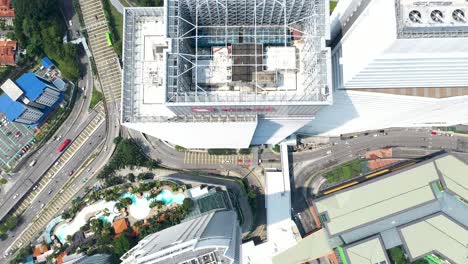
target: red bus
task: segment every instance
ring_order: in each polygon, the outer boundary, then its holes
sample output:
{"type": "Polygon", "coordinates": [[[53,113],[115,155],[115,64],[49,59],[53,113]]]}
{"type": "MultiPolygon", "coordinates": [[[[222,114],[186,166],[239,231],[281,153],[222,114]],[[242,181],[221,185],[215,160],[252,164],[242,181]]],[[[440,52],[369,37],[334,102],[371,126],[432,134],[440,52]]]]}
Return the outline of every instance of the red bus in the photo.
{"type": "Polygon", "coordinates": [[[61,152],[69,145],[71,141],[70,139],[66,139],[57,149],[60,153],[61,152]]]}

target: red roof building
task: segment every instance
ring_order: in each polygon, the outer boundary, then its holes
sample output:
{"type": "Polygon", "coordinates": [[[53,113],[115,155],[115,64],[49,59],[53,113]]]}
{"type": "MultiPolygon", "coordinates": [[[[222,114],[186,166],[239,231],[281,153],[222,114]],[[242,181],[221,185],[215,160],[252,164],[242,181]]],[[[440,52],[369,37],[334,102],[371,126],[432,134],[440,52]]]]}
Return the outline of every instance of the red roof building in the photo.
{"type": "Polygon", "coordinates": [[[12,18],[15,16],[15,12],[14,11],[11,7],[11,0],[0,0],[0,17],[5,18],[12,18]]]}
{"type": "Polygon", "coordinates": [[[17,42],[15,41],[0,41],[0,66],[12,65],[15,66],[16,64],[15,59],[15,55],[17,48],[17,42]]]}

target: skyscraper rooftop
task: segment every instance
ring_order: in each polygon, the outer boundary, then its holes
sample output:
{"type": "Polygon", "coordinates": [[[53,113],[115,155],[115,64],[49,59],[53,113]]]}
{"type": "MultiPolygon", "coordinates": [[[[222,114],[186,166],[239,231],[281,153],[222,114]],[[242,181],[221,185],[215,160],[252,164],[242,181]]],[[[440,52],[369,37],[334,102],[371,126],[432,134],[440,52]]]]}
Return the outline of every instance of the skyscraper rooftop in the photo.
{"type": "MultiPolygon", "coordinates": [[[[204,131],[216,131],[215,124],[243,122],[252,125],[243,125],[246,136],[241,148],[250,142],[256,126],[261,127],[263,122],[258,117],[279,118],[290,121],[294,118],[310,120],[322,105],[331,105],[331,70],[330,49],[325,46],[329,35],[328,15],[329,11],[328,0],[299,0],[295,1],[281,0],[166,0],[163,8],[125,8],[124,24],[122,124],[141,131],[153,125],[154,136],[179,144],[172,139],[176,123],[212,123],[197,131],[205,135],[204,131]],[[161,130],[158,125],[165,122],[170,124],[161,130]]],[[[290,125],[277,137],[283,139],[307,122],[303,120],[290,125]]],[[[273,137],[262,135],[261,143],[265,143],[273,137]]],[[[257,129],[258,134],[265,129],[257,129]]]]}

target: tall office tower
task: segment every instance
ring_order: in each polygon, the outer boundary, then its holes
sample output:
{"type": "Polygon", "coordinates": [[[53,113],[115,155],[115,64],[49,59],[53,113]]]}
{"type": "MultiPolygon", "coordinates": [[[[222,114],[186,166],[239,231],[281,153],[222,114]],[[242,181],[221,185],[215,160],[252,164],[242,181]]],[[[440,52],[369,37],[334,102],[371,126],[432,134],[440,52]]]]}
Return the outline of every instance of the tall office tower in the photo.
{"type": "Polygon", "coordinates": [[[334,136],[341,134],[395,127],[418,127],[449,126],[468,122],[468,27],[468,2],[464,0],[439,0],[435,1],[405,0],[340,0],[331,17],[331,36],[333,75],[334,104],[317,114],[315,119],[300,130],[301,133],[334,136]]]}
{"type": "Polygon", "coordinates": [[[375,91],[375,89],[397,88],[385,92],[409,95],[435,97],[444,97],[462,95],[468,95],[468,45],[468,25],[467,21],[468,11],[468,2],[464,0],[445,0],[431,1],[409,0],[374,0],[370,1],[352,0],[345,0],[335,9],[332,19],[332,41],[335,45],[332,52],[334,83],[334,87],[338,89],[363,89],[375,91]],[[432,87],[437,87],[437,89],[425,89],[432,87]]]}
{"type": "Polygon", "coordinates": [[[164,8],[126,8],[124,16],[124,28],[122,122],[125,126],[188,148],[243,148],[252,144],[277,143],[296,131],[310,121],[321,107],[332,104],[331,87],[331,67],[330,50],[324,45],[329,37],[328,15],[329,11],[329,0],[166,0],[164,8]]]}
{"type": "Polygon", "coordinates": [[[235,211],[219,211],[203,215],[199,217],[147,236],[121,257],[122,264],[135,264],[139,263],[166,264],[216,263],[235,264],[240,264],[240,254],[241,233],[240,228],[237,222],[237,217],[235,211]]]}

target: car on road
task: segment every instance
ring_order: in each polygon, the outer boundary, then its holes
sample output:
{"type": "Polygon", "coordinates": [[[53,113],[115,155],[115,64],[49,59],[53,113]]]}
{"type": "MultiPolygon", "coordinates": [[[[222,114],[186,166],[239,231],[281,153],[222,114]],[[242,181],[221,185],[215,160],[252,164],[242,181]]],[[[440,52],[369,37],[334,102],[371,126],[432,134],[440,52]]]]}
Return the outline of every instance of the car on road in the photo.
{"type": "Polygon", "coordinates": [[[52,189],[48,191],[48,195],[50,195],[51,194],[53,190],[52,189]]]}
{"type": "Polygon", "coordinates": [[[44,207],[44,203],[43,202],[40,206],[40,208],[43,208],[44,207]]]}
{"type": "Polygon", "coordinates": [[[32,162],[28,165],[31,167],[32,167],[36,164],[37,160],[35,160],[31,161],[32,162]]]}
{"type": "Polygon", "coordinates": [[[19,195],[17,192],[13,197],[13,199],[16,199],[19,195]]]}
{"type": "Polygon", "coordinates": [[[69,176],[72,176],[74,172],[74,170],[72,170],[69,172],[69,176]]]}

